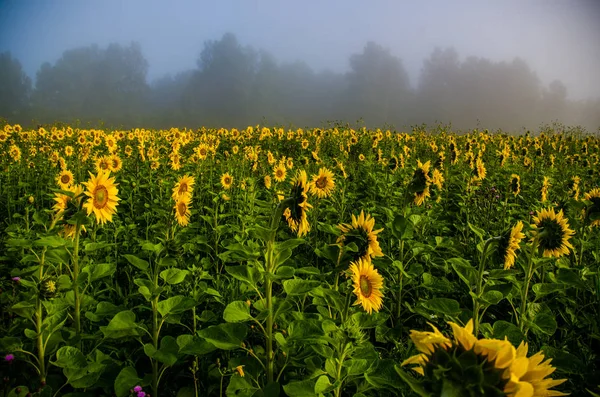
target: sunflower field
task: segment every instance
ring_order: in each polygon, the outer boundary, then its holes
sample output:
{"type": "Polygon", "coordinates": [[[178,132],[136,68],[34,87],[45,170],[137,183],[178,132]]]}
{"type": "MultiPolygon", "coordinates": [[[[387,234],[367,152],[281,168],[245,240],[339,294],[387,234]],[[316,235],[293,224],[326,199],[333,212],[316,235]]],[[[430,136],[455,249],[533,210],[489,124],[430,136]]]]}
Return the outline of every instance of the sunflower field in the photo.
{"type": "Polygon", "coordinates": [[[416,127],[409,132],[335,126],[324,129],[290,129],[253,126],[242,129],[99,130],[56,126],[30,130],[7,124],[0,129],[0,217],[2,221],[0,240],[0,396],[241,396],[245,397],[374,396],[521,396],[600,395],[600,137],[557,125],[519,136],[475,130],[456,134],[446,127],[416,127]]]}

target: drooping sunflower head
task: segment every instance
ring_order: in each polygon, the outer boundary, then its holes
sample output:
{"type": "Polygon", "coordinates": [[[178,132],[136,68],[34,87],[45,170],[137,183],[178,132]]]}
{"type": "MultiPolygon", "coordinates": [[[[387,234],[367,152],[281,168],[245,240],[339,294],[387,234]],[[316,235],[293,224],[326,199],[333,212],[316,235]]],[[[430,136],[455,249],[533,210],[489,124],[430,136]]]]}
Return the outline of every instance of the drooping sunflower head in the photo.
{"type": "Polygon", "coordinates": [[[480,181],[486,178],[487,173],[485,165],[481,157],[477,157],[474,169],[473,168],[474,179],[480,181]]]}
{"type": "Polygon", "coordinates": [[[550,181],[548,177],[546,176],[544,176],[541,191],[541,201],[544,202],[547,200],[549,190],[550,186],[550,181]]]}
{"type": "Polygon", "coordinates": [[[423,164],[420,160],[417,160],[417,166],[413,174],[412,180],[409,185],[409,190],[414,193],[423,191],[432,181],[430,172],[431,164],[429,160],[423,164]]]}
{"type": "Polygon", "coordinates": [[[292,187],[290,197],[290,203],[283,214],[291,230],[297,233],[298,237],[300,237],[310,231],[310,224],[308,223],[307,212],[312,207],[307,200],[307,195],[309,188],[307,182],[307,176],[306,171],[302,170],[297,172],[296,176],[292,179],[292,187]]]}
{"type": "Polygon", "coordinates": [[[583,198],[591,203],[587,207],[586,212],[586,216],[587,220],[591,221],[590,226],[595,227],[600,225],[600,188],[595,188],[585,194],[583,198]]]}
{"type": "Polygon", "coordinates": [[[319,173],[314,175],[310,184],[310,190],[311,194],[321,198],[329,197],[332,193],[334,189],[335,183],[334,175],[331,171],[324,167],[319,169],[319,173]]]}
{"type": "Polygon", "coordinates": [[[512,174],[511,177],[510,185],[510,189],[513,195],[516,196],[520,193],[521,188],[520,181],[520,176],[516,174],[512,174]]]}
{"type": "Polygon", "coordinates": [[[536,216],[533,217],[534,224],[532,225],[533,231],[533,237],[538,239],[539,248],[542,252],[544,257],[554,257],[558,258],[569,253],[569,249],[574,248],[568,240],[576,233],[569,228],[568,220],[564,215],[561,209],[557,215],[553,208],[547,208],[537,212],[536,216]]]}
{"type": "Polygon", "coordinates": [[[66,190],[72,185],[74,181],[74,177],[72,172],[66,169],[63,169],[57,176],[56,181],[62,190],[66,190]]]}
{"type": "Polygon", "coordinates": [[[234,179],[229,173],[224,173],[226,174],[223,174],[220,181],[223,188],[227,190],[231,189],[234,179]]]}
{"type": "Polygon", "coordinates": [[[370,214],[365,214],[362,209],[359,216],[352,215],[352,220],[351,224],[340,224],[338,227],[342,233],[338,239],[337,242],[346,246],[353,243],[357,246],[357,251],[351,253],[353,261],[360,259],[367,261],[373,258],[383,256],[377,237],[377,235],[384,229],[374,230],[375,220],[370,214]]]}
{"type": "Polygon", "coordinates": [[[420,353],[405,360],[401,366],[413,365],[412,370],[423,376],[418,383],[423,390],[431,395],[443,395],[442,390],[452,390],[452,395],[469,396],[507,396],[511,397],[530,396],[561,396],[566,394],[550,389],[563,383],[566,379],[556,380],[547,377],[556,370],[550,364],[550,360],[543,361],[544,357],[541,351],[527,358],[527,344],[523,343],[516,349],[508,340],[486,339],[478,339],[473,334],[473,320],[470,320],[465,327],[449,322],[454,334],[453,341],[430,324],[434,332],[411,331],[410,337],[420,353]]]}
{"type": "Polygon", "coordinates": [[[93,212],[96,218],[97,223],[105,224],[107,221],[112,223],[112,217],[115,212],[119,201],[117,185],[114,179],[110,177],[110,171],[99,171],[97,175],[90,174],[90,179],[83,184],[87,187],[85,193],[88,197],[82,208],[87,209],[88,216],[93,212]]]}
{"type": "Polygon", "coordinates": [[[523,221],[518,221],[515,226],[510,229],[505,231],[500,237],[496,251],[496,257],[499,262],[503,264],[504,269],[510,269],[514,265],[520,243],[525,236],[522,232],[523,226],[523,221]]]}
{"type": "Polygon", "coordinates": [[[370,315],[374,309],[377,313],[383,305],[383,278],[374,267],[370,259],[366,260],[359,258],[356,262],[351,262],[349,270],[351,274],[354,289],[353,292],[357,298],[355,305],[362,305],[363,309],[370,315]]]}
{"type": "Polygon", "coordinates": [[[175,213],[175,217],[179,225],[184,227],[189,224],[191,212],[190,213],[191,203],[191,194],[184,194],[179,196],[174,206],[175,213]]]}
{"type": "Polygon", "coordinates": [[[191,195],[194,189],[195,179],[193,176],[183,175],[177,182],[172,190],[172,196],[173,200],[178,201],[181,196],[187,195],[191,195]]]}

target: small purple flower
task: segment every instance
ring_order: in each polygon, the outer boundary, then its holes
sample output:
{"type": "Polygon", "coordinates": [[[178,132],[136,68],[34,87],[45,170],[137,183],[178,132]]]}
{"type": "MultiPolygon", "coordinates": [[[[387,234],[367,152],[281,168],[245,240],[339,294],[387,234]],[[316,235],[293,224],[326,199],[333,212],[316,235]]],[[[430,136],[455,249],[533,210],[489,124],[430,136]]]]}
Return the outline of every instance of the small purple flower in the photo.
{"type": "Polygon", "coordinates": [[[534,213],[535,212],[531,211],[530,210],[529,215],[533,215],[534,213]]]}
{"type": "Polygon", "coordinates": [[[137,393],[138,393],[142,391],[142,387],[138,385],[136,385],[133,389],[134,392],[137,393]]]}
{"type": "Polygon", "coordinates": [[[21,279],[20,277],[16,276],[17,277],[12,277],[12,281],[16,282],[18,283],[21,279]]]}
{"type": "Polygon", "coordinates": [[[500,198],[500,195],[496,195],[495,198],[498,199],[500,198]]]}
{"type": "Polygon", "coordinates": [[[12,354],[7,354],[5,357],[5,361],[9,362],[9,363],[13,361],[15,358],[16,357],[12,354]]]}
{"type": "Polygon", "coordinates": [[[143,391],[139,391],[138,393],[137,391],[137,397],[145,397],[146,395],[147,394],[143,391]]]}

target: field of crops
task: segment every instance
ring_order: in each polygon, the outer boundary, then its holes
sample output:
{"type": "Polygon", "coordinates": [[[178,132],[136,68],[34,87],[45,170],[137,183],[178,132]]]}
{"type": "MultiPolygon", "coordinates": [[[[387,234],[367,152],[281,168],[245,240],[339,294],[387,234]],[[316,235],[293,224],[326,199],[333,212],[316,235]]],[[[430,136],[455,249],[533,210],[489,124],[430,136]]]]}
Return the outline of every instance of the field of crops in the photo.
{"type": "Polygon", "coordinates": [[[443,127],[405,132],[344,128],[293,130],[255,126],[244,129],[92,130],[58,126],[30,130],[6,124],[0,131],[0,217],[2,221],[0,239],[0,396],[293,396],[517,396],[598,395],[600,379],[600,138],[574,129],[549,127],[537,135],[512,136],[479,131],[457,134],[443,127]]]}

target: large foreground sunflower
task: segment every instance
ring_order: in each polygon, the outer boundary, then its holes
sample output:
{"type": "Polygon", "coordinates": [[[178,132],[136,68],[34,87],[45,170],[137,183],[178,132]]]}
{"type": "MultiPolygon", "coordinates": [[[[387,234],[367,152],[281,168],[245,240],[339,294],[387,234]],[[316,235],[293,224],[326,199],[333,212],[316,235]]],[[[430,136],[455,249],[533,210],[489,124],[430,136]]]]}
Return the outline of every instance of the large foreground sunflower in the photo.
{"type": "MultiPolygon", "coordinates": [[[[431,324],[433,331],[418,331],[412,330],[410,336],[420,354],[411,357],[404,361],[401,365],[417,365],[411,368],[424,377],[419,381],[421,389],[432,395],[443,395],[442,390],[448,395],[473,396],[504,396],[513,397],[562,396],[567,394],[550,389],[563,383],[567,379],[555,380],[548,378],[556,369],[550,365],[551,360],[544,361],[544,354],[539,352],[527,358],[528,346],[524,341],[516,349],[508,340],[478,339],[473,335],[473,320],[470,320],[465,327],[449,322],[454,334],[453,340],[447,337],[431,324]]],[[[402,371],[398,371],[405,380],[407,375],[402,371]]]]}
{"type": "Polygon", "coordinates": [[[340,224],[338,227],[342,233],[337,240],[338,243],[345,245],[352,243],[356,244],[358,251],[352,253],[354,262],[360,259],[369,262],[371,258],[383,256],[377,237],[377,235],[384,229],[374,230],[375,220],[370,214],[365,215],[362,209],[359,216],[352,215],[352,220],[351,224],[340,224]]]}
{"type": "Polygon", "coordinates": [[[173,200],[178,201],[182,196],[190,194],[190,196],[193,192],[195,181],[194,177],[187,175],[183,175],[178,181],[175,185],[172,191],[172,196],[173,200]]]}
{"type": "Polygon", "coordinates": [[[569,254],[569,248],[574,248],[568,240],[576,233],[569,228],[568,220],[561,209],[557,215],[552,207],[537,212],[533,219],[533,237],[538,239],[539,249],[542,250],[544,257],[559,257],[569,254]]]}
{"type": "Polygon", "coordinates": [[[311,194],[315,195],[320,198],[328,197],[332,194],[335,184],[334,176],[332,172],[326,168],[322,167],[324,168],[320,168],[319,173],[313,176],[312,182],[310,184],[310,190],[311,194]]]}
{"type": "Polygon", "coordinates": [[[359,258],[356,262],[351,262],[349,270],[352,274],[352,279],[354,288],[353,292],[357,297],[355,305],[361,304],[363,308],[367,313],[371,314],[374,309],[377,313],[383,305],[382,298],[383,278],[374,267],[370,259],[366,260],[359,258]]]}
{"type": "Polygon", "coordinates": [[[117,195],[118,193],[114,178],[110,178],[110,171],[99,171],[95,177],[90,171],[90,179],[84,183],[87,189],[84,193],[89,197],[83,206],[87,211],[88,216],[93,212],[98,223],[105,224],[107,221],[112,222],[112,217],[116,210],[119,199],[117,195]]]}
{"type": "Polygon", "coordinates": [[[307,202],[307,193],[309,188],[307,184],[307,173],[303,170],[298,172],[292,182],[291,198],[292,200],[291,204],[285,209],[283,214],[291,230],[297,233],[298,237],[300,237],[310,231],[310,224],[308,223],[307,214],[308,210],[313,207],[307,202]]]}

